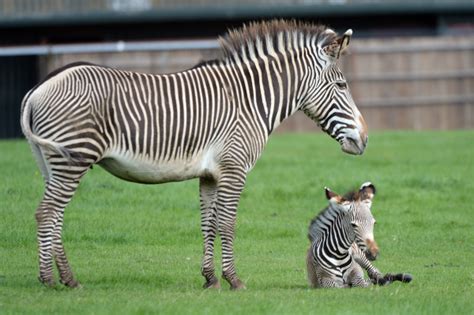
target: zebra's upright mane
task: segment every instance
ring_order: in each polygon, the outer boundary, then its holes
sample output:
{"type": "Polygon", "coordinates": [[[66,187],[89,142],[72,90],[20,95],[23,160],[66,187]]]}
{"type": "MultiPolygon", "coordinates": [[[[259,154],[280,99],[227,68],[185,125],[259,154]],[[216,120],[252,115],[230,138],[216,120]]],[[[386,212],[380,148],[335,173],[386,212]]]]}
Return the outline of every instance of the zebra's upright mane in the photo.
{"type": "Polygon", "coordinates": [[[280,19],[270,20],[272,21],[254,22],[248,24],[239,29],[229,30],[225,36],[219,38],[222,53],[225,60],[239,61],[239,59],[250,58],[249,54],[253,53],[257,56],[270,55],[274,52],[284,52],[298,48],[305,48],[309,42],[325,43],[330,42],[336,39],[336,33],[324,25],[301,22],[293,20],[289,21],[280,19]]]}
{"type": "MultiPolygon", "coordinates": [[[[313,219],[311,221],[309,229],[308,237],[311,242],[315,239],[320,235],[325,232],[322,228],[328,225],[324,222],[332,222],[341,213],[340,210],[334,208],[329,205],[325,208],[313,219]]],[[[360,194],[358,190],[354,190],[348,192],[343,196],[345,200],[351,201],[355,201],[359,198],[360,194]]]]}

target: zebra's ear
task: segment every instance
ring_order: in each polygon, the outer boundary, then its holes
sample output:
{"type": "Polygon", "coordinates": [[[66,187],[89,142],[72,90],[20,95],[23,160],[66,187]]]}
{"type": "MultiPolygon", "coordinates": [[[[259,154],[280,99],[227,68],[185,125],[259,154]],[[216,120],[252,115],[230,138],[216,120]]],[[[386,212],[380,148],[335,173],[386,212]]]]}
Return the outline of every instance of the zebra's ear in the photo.
{"type": "Polygon", "coordinates": [[[370,182],[365,182],[367,183],[362,184],[359,191],[361,200],[372,200],[376,193],[376,189],[374,185],[370,182]]]}
{"type": "MultiPolygon", "coordinates": [[[[339,57],[347,51],[347,47],[348,47],[353,33],[352,29],[348,29],[343,35],[339,37],[333,37],[335,38],[331,41],[330,41],[323,45],[323,51],[330,57],[334,59],[339,59],[339,57]]],[[[335,33],[331,30],[327,30],[328,33],[335,33]]]]}
{"type": "Polygon", "coordinates": [[[341,196],[334,192],[329,189],[330,188],[325,187],[325,193],[326,197],[329,201],[333,201],[335,202],[340,203],[344,200],[343,199],[341,196]]]}

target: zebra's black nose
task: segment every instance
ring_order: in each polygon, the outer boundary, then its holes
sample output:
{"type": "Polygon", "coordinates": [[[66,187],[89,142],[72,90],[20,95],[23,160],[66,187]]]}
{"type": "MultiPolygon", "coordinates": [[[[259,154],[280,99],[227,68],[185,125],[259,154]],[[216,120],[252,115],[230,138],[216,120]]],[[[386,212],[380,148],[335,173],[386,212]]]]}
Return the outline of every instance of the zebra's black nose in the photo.
{"type": "Polygon", "coordinates": [[[375,261],[378,255],[378,252],[373,253],[369,250],[366,250],[365,253],[366,258],[371,261],[375,261]]]}

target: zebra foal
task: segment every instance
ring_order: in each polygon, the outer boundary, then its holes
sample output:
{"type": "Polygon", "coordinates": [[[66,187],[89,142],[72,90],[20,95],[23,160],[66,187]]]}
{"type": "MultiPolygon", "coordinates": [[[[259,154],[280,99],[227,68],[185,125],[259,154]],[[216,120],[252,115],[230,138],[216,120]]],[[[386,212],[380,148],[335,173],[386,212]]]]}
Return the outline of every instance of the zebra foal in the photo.
{"type": "Polygon", "coordinates": [[[410,282],[413,278],[408,274],[382,274],[369,260],[376,260],[379,250],[374,238],[373,229],[376,222],[371,212],[371,204],[376,191],[375,186],[368,182],[362,185],[358,191],[349,193],[343,197],[325,188],[326,196],[330,205],[311,221],[308,236],[311,243],[307,253],[307,270],[309,283],[313,287],[325,288],[366,287],[375,284],[384,285],[395,281],[410,282]],[[364,279],[364,269],[368,274],[370,280],[364,279]]]}
{"type": "Polygon", "coordinates": [[[83,63],[72,64],[57,70],[27,93],[22,103],[21,129],[29,142],[45,181],[45,193],[36,211],[37,233],[39,252],[39,280],[49,286],[54,285],[53,260],[57,265],[61,282],[74,288],[80,284],[73,275],[65,254],[61,237],[64,210],[77,188],[81,179],[93,164],[97,164],[121,179],[141,183],[161,183],[200,178],[201,227],[204,245],[204,252],[201,271],[206,281],[204,287],[220,287],[215,273],[213,259],[215,238],[219,235],[222,241],[222,274],[233,290],[245,287],[236,274],[233,246],[237,206],[248,173],[256,163],[272,131],[284,120],[297,111],[302,111],[340,144],[343,151],[352,154],[363,154],[367,141],[367,127],[351,96],[345,79],[337,64],[340,55],[347,48],[352,34],[350,29],[340,37],[332,30],[320,25],[275,20],[270,22],[253,23],[232,31],[220,39],[222,56],[216,60],[204,63],[186,71],[162,75],[143,74],[83,63]]]}

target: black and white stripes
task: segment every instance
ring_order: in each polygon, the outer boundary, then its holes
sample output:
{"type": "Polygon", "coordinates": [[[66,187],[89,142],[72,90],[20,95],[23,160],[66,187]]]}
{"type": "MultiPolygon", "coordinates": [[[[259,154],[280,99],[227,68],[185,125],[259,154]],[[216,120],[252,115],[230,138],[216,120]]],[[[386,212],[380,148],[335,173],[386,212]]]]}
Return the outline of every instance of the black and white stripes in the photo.
{"type": "Polygon", "coordinates": [[[370,260],[375,260],[378,254],[378,248],[373,235],[375,220],[371,213],[371,204],[376,191],[375,186],[368,182],[363,184],[358,191],[350,192],[344,196],[340,196],[326,188],[326,196],[329,201],[329,206],[325,209],[312,220],[309,227],[308,237],[311,243],[307,253],[307,271],[309,283],[312,287],[327,288],[367,287],[373,284],[386,285],[395,281],[408,282],[412,281],[412,276],[404,273],[392,274],[388,273],[384,275],[372,264],[370,260]],[[367,271],[369,279],[365,279],[363,270],[367,271]]]}
{"type": "Polygon", "coordinates": [[[186,71],[164,75],[154,75],[124,71],[83,63],[72,64],[54,72],[25,96],[22,107],[22,129],[30,144],[46,182],[45,196],[37,210],[38,236],[40,263],[40,280],[48,284],[53,284],[52,259],[57,262],[62,282],[71,286],[78,285],[71,272],[62,246],[61,235],[63,211],[76,189],[81,178],[93,164],[99,164],[111,173],[125,180],[143,183],[160,183],[200,177],[201,224],[204,241],[204,253],[202,272],[206,280],[206,287],[219,286],[213,264],[213,244],[218,233],[222,237],[222,272],[232,288],[241,288],[244,284],[238,279],[234,264],[233,243],[237,206],[248,173],[257,161],[272,131],[284,120],[298,110],[303,111],[341,144],[343,151],[353,154],[363,154],[367,140],[367,128],[351,97],[343,76],[337,65],[338,56],[346,49],[352,32],[348,30],[341,38],[324,26],[282,21],[249,24],[241,29],[232,31],[221,39],[223,56],[215,61],[204,63],[186,71]]]}
{"type": "Polygon", "coordinates": [[[335,287],[368,286],[372,283],[364,278],[363,269],[368,271],[369,276],[373,279],[383,278],[381,274],[368,260],[367,256],[375,258],[379,252],[373,236],[373,228],[375,221],[371,213],[371,205],[375,192],[375,187],[370,183],[364,183],[359,191],[349,194],[344,197],[338,195],[326,188],[326,196],[329,201],[329,206],[320,213],[310,224],[308,237],[311,243],[307,256],[308,279],[313,287],[335,287]]]}

